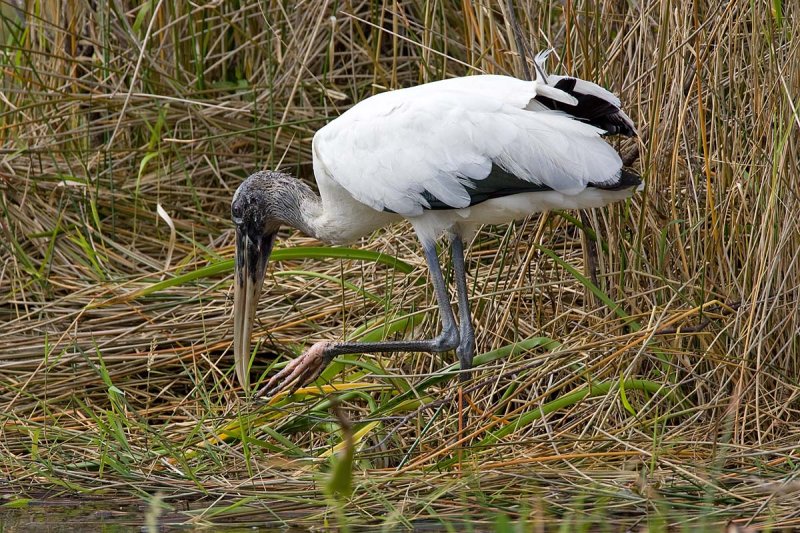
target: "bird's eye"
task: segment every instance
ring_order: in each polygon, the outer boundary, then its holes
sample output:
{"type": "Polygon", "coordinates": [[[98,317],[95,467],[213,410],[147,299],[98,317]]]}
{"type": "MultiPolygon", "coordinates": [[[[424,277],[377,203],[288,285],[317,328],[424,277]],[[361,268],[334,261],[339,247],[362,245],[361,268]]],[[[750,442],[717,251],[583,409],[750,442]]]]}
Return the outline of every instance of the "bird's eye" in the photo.
{"type": "Polygon", "coordinates": [[[242,223],[243,219],[243,208],[238,202],[234,202],[231,207],[231,218],[234,223],[238,225],[242,223]]]}

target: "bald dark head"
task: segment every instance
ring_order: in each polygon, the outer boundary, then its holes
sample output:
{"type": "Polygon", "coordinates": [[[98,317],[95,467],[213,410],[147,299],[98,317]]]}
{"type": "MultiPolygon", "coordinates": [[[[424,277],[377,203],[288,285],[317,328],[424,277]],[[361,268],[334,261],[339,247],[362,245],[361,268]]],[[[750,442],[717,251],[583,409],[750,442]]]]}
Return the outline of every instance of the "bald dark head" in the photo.
{"type": "Polygon", "coordinates": [[[281,218],[275,207],[275,196],[280,193],[280,182],[297,181],[282,173],[265,171],[256,173],[247,178],[238,188],[235,193],[231,205],[231,219],[244,233],[252,238],[259,234],[277,232],[281,223],[281,218]]]}
{"type": "Polygon", "coordinates": [[[231,206],[231,217],[234,223],[250,236],[266,233],[274,233],[284,224],[303,229],[300,211],[302,202],[315,196],[305,183],[287,174],[276,171],[260,171],[249,176],[239,187],[234,195],[231,206]]]}

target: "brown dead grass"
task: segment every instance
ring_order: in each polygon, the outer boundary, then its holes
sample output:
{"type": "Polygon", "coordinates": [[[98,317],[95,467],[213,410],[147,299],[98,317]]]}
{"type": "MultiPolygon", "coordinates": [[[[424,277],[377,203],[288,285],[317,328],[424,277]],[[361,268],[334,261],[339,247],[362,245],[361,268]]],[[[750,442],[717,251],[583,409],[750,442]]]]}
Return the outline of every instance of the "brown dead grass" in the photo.
{"type": "MultiPolygon", "coordinates": [[[[358,440],[353,494],[343,511],[319,492],[325,470],[318,458],[341,440],[326,401],[309,394],[268,408],[239,399],[231,370],[231,271],[191,278],[193,272],[233,256],[228,204],[235,186],[252,170],[281,167],[311,180],[309,142],[315,130],[360,99],[388,89],[474,72],[521,74],[519,57],[503,13],[505,2],[350,1],[238,3],[100,2],[31,2],[21,15],[3,3],[0,94],[0,345],[0,471],[16,497],[44,488],[86,494],[143,495],[164,491],[172,502],[186,498],[207,502],[187,518],[201,523],[268,520],[310,525],[333,519],[407,526],[418,520],[490,519],[504,513],[534,524],[668,524],[685,528],[728,521],[796,525],[800,286],[799,42],[796,4],[776,2],[517,2],[517,15],[532,50],[553,45],[562,61],[556,70],[594,80],[619,94],[641,131],[639,168],[648,185],[632,202],[589,214],[600,241],[598,295],[553,256],[584,273],[586,241],[573,212],[537,217],[512,226],[486,228],[468,254],[479,354],[539,335],[559,342],[550,349],[525,351],[481,365],[470,389],[475,413],[464,450],[458,451],[453,380],[439,382],[406,404],[392,403],[401,391],[452,363],[452,355],[405,354],[365,355],[366,375],[350,364],[330,379],[385,387],[339,395],[350,421],[367,430],[358,440]],[[570,393],[614,382],[604,393],[559,405],[570,393]],[[619,379],[661,385],[659,394],[638,385],[619,391],[619,379]],[[482,439],[506,425],[509,433],[482,447],[482,439]],[[175,227],[174,238],[156,206],[161,205],[175,227]],[[175,285],[148,293],[159,281],[172,279],[175,285]]],[[[308,341],[348,337],[368,321],[418,316],[417,334],[430,334],[437,325],[422,258],[408,228],[398,225],[367,238],[358,247],[396,256],[414,267],[410,275],[371,261],[306,259],[274,263],[262,301],[256,335],[264,341],[257,365],[263,372],[274,354],[289,358],[308,341]],[[342,278],[379,297],[373,300],[313,273],[342,278]]],[[[313,246],[311,239],[286,231],[281,247],[313,246]]]]}

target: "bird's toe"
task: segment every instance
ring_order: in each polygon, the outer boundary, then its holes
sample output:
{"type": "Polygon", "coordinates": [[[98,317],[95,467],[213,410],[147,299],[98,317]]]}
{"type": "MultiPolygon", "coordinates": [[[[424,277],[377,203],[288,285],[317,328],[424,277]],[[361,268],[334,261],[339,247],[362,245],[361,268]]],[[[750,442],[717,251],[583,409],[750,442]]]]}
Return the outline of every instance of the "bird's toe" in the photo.
{"type": "Polygon", "coordinates": [[[301,355],[293,360],[285,367],[268,381],[266,385],[258,391],[257,396],[263,399],[271,398],[283,391],[288,391],[288,394],[293,394],[301,387],[310,383],[317,379],[329,361],[325,350],[331,343],[324,341],[316,343],[301,355]]]}

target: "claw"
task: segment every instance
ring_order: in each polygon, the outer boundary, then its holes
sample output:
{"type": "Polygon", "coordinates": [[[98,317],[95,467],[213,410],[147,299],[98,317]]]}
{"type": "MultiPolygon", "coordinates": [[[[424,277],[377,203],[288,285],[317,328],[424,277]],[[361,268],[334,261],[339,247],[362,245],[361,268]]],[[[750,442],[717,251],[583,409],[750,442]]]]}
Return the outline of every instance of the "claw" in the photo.
{"type": "Polygon", "coordinates": [[[291,361],[288,365],[270,379],[264,387],[259,390],[256,396],[266,399],[274,396],[281,391],[288,390],[290,395],[294,393],[299,388],[316,380],[330,361],[326,353],[326,349],[331,342],[323,341],[314,344],[300,356],[291,361]]]}

